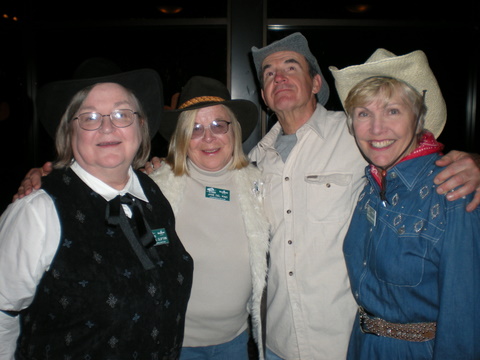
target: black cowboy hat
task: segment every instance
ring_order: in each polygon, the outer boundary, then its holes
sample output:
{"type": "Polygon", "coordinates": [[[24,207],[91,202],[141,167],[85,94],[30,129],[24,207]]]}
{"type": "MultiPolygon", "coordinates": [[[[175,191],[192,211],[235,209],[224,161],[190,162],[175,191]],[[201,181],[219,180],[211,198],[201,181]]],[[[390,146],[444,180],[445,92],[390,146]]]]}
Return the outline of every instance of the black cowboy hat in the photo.
{"type": "Polygon", "coordinates": [[[242,141],[245,141],[250,135],[256,126],[258,118],[258,110],[256,105],[252,101],[242,99],[232,100],[230,93],[226,87],[220,82],[211,78],[200,76],[193,76],[185,85],[182,90],[178,100],[178,107],[173,110],[166,110],[164,113],[164,118],[159,127],[159,132],[163,138],[169,141],[176,127],[179,115],[184,111],[197,109],[210,106],[221,105],[227,106],[235,115],[242,128],[242,141]]]}
{"type": "Polygon", "coordinates": [[[151,69],[140,69],[131,71],[106,75],[98,77],[80,78],[52,82],[45,85],[39,89],[36,102],[38,117],[50,136],[54,138],[58,124],[73,96],[79,91],[85,87],[99,83],[110,82],[119,84],[132,91],[139,101],[143,108],[148,119],[149,130],[151,139],[156,133],[163,115],[163,86],[159,74],[155,71],[151,69]]]}

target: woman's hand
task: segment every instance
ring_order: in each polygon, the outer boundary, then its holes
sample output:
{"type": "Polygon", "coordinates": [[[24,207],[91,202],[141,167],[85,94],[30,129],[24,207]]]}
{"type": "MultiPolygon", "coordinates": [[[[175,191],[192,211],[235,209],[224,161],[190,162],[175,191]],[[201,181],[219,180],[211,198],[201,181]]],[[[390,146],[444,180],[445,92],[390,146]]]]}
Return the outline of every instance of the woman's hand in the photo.
{"type": "Polygon", "coordinates": [[[140,169],[143,172],[147,174],[151,174],[152,173],[157,169],[161,167],[164,160],[163,158],[155,157],[153,157],[150,161],[146,163],[144,168],[140,169]]]}
{"type": "Polygon", "coordinates": [[[453,150],[437,161],[436,164],[446,168],[435,177],[434,183],[438,185],[437,192],[440,194],[446,194],[447,199],[451,201],[458,199],[475,191],[474,199],[467,205],[466,211],[470,212],[475,210],[480,203],[480,155],[467,153],[453,150]]]}
{"type": "Polygon", "coordinates": [[[34,168],[30,170],[22,181],[17,193],[13,197],[13,201],[22,198],[27,195],[31,193],[34,189],[39,189],[41,185],[41,177],[48,175],[52,171],[53,167],[51,162],[47,162],[40,168],[34,168]]]}

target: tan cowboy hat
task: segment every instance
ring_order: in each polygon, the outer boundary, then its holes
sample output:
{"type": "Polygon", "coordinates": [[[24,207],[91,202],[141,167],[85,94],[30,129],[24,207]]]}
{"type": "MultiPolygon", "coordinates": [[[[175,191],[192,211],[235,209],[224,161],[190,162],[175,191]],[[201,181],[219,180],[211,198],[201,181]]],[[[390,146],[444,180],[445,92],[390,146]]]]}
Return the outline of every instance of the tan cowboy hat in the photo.
{"type": "Polygon", "coordinates": [[[364,64],[350,66],[340,70],[334,66],[330,66],[329,69],[333,74],[337,91],[343,106],[350,90],[361,81],[374,76],[384,76],[394,78],[405,82],[414,88],[421,94],[426,90],[425,97],[425,104],[427,108],[425,119],[425,128],[434,134],[436,138],[440,135],[445,125],[447,115],[446,104],[436,79],[432,71],[429,66],[427,58],[424,52],[420,50],[415,51],[405,55],[399,56],[381,48],[376,50],[364,64]]]}

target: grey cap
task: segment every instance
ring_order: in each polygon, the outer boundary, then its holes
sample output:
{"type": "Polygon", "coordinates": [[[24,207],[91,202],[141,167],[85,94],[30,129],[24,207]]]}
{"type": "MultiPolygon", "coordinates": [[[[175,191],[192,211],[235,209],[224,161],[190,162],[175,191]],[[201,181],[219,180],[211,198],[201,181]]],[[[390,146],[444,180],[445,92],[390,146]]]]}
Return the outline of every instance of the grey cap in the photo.
{"type": "Polygon", "coordinates": [[[309,48],[306,38],[300,33],[296,32],[284,38],[274,42],[262,48],[252,47],[252,54],[257,73],[257,76],[260,76],[262,68],[262,64],[266,57],[274,53],[282,51],[292,51],[304,55],[307,60],[313,67],[316,72],[321,76],[322,82],[321,88],[317,95],[317,100],[321,105],[325,105],[329,97],[329,87],[321,71],[316,58],[314,57],[309,48]]]}

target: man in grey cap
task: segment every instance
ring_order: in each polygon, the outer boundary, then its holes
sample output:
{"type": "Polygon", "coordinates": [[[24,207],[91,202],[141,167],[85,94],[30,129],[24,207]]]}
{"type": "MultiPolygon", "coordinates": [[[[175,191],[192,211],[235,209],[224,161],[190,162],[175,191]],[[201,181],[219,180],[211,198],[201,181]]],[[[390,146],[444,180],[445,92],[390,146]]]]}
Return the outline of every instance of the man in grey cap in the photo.
{"type": "MultiPolygon", "coordinates": [[[[362,178],[366,164],[348,131],[344,112],[327,111],[324,107],[329,95],[329,89],[316,60],[310,51],[305,36],[295,33],[260,49],[252,47],[253,58],[261,85],[262,96],[267,106],[276,113],[278,121],[249,155],[262,171],[265,179],[265,206],[272,230],[270,255],[271,261],[268,280],[267,319],[267,359],[300,359],[304,360],[345,359],[356,307],[350,287],[342,250],[343,241],[356,201],[363,184],[362,178]]],[[[450,194],[453,200],[479,187],[472,211],[480,202],[479,171],[470,157],[463,155],[464,159],[453,165],[456,169],[466,167],[470,169],[470,184],[450,194]]],[[[458,185],[458,176],[441,186],[445,192],[458,185]]],[[[443,175],[443,181],[458,171],[450,169],[443,175]]]]}

